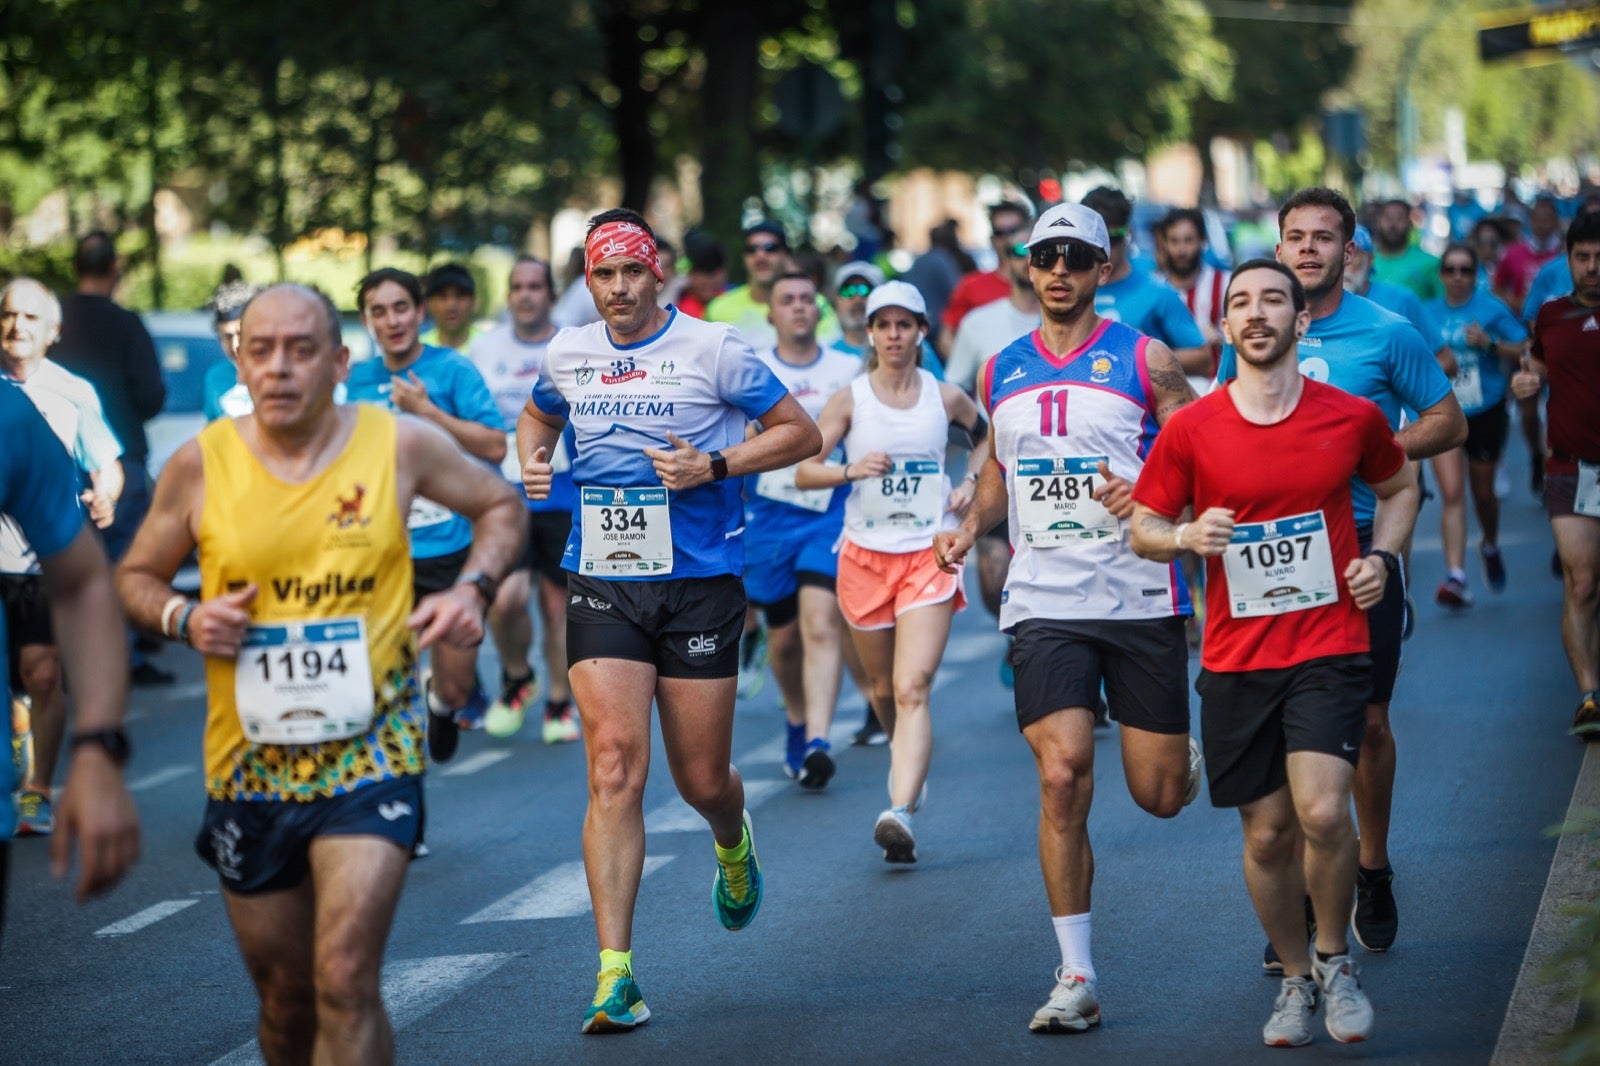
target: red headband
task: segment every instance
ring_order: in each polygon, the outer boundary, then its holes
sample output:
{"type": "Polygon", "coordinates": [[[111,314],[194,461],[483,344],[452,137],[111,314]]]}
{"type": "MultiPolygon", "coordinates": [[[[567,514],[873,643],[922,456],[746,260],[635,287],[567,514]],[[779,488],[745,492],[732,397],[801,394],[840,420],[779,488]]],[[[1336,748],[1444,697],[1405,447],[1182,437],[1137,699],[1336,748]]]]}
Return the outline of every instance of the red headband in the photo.
{"type": "Polygon", "coordinates": [[[585,276],[586,282],[595,267],[605,260],[616,257],[628,257],[642,262],[658,280],[665,280],[656,242],[642,227],[632,222],[607,222],[596,228],[587,238],[585,252],[585,276]]]}

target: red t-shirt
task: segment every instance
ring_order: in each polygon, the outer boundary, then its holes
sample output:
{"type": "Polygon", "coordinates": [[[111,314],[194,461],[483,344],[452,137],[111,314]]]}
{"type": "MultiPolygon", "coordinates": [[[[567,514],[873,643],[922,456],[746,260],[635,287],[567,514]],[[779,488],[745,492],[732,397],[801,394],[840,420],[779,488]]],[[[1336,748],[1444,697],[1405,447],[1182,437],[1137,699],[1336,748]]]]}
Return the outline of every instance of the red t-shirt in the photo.
{"type": "MultiPolygon", "coordinates": [[[[1273,426],[1252,424],[1239,414],[1231,397],[1236,381],[1181,409],[1163,426],[1134,488],[1134,500],[1173,520],[1191,503],[1197,516],[1213,506],[1235,511],[1236,539],[1245,523],[1271,523],[1320,511],[1338,594],[1323,605],[1276,614],[1237,618],[1222,556],[1206,560],[1207,604],[1202,663],[1210,671],[1231,672],[1284,668],[1327,656],[1363,653],[1369,650],[1368,621],[1351,597],[1342,573],[1359,551],[1349,486],[1353,476],[1375,485],[1395,475],[1406,457],[1380,409],[1373,402],[1308,379],[1295,410],[1273,426]]],[[[1292,552],[1319,546],[1308,538],[1278,540],[1292,552]]]]}
{"type": "Polygon", "coordinates": [[[951,333],[952,337],[965,315],[976,308],[1009,296],[1011,292],[1010,281],[1000,272],[978,272],[974,271],[963,276],[953,290],[941,315],[941,322],[951,333]]]}
{"type": "Polygon", "coordinates": [[[1542,266],[1564,252],[1560,244],[1547,252],[1536,249],[1524,240],[1509,247],[1497,265],[1491,279],[1491,284],[1497,293],[1511,296],[1510,305],[1514,309],[1522,305],[1534,277],[1542,266]]]}
{"type": "Polygon", "coordinates": [[[1533,327],[1531,354],[1546,366],[1549,383],[1548,420],[1548,440],[1550,448],[1561,456],[1552,456],[1548,469],[1553,473],[1576,473],[1575,459],[1600,463],[1600,307],[1581,307],[1570,295],[1546,302],[1538,311],[1533,327]]]}

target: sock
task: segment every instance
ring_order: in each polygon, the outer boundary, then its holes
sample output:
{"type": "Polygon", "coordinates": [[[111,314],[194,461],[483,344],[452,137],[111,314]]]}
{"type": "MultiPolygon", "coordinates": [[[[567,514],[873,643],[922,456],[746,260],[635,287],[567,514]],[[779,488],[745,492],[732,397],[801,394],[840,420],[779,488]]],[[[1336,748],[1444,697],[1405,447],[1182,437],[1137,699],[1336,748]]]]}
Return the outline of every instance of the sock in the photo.
{"type": "Polygon", "coordinates": [[[524,664],[526,671],[524,674],[514,677],[502,668],[501,674],[502,678],[503,688],[509,688],[514,685],[520,684],[533,678],[534,672],[531,667],[524,664]]]}
{"type": "Polygon", "coordinates": [[[454,714],[454,709],[445,706],[435,695],[430,684],[426,690],[426,699],[429,711],[437,716],[448,717],[454,714]]]}
{"type": "Polygon", "coordinates": [[[631,976],[631,949],[626,951],[620,951],[609,949],[601,949],[599,953],[600,959],[600,969],[602,973],[608,970],[619,969],[631,976]]]}
{"type": "Polygon", "coordinates": [[[825,737],[820,737],[810,740],[806,745],[808,753],[813,750],[820,750],[826,752],[831,752],[831,742],[825,737]]]}
{"type": "Polygon", "coordinates": [[[1464,569],[1456,568],[1451,568],[1447,570],[1447,577],[1455,580],[1463,584],[1466,584],[1466,573],[1464,569]]]}
{"type": "Polygon", "coordinates": [[[725,848],[719,844],[715,844],[715,849],[719,861],[728,864],[734,864],[742,861],[748,856],[750,848],[749,834],[742,829],[740,843],[732,848],[725,848]]]}
{"type": "Polygon", "coordinates": [[[1358,876],[1364,880],[1380,880],[1385,878],[1392,877],[1392,867],[1387,863],[1383,868],[1377,869],[1370,869],[1362,866],[1358,866],[1358,876]]]}
{"type": "Polygon", "coordinates": [[[1481,545],[1481,553],[1486,557],[1497,557],[1500,553],[1499,545],[1493,544],[1485,543],[1481,545]]]}
{"type": "Polygon", "coordinates": [[[1315,950],[1315,956],[1318,963],[1323,964],[1327,964],[1333,959],[1339,956],[1348,954],[1348,949],[1343,951],[1332,953],[1326,953],[1320,950],[1315,950]]]}
{"type": "Polygon", "coordinates": [[[1053,916],[1052,921],[1061,951],[1063,966],[1069,971],[1080,974],[1091,982],[1097,978],[1091,959],[1091,916],[1088,911],[1080,914],[1064,916],[1053,916]]]}

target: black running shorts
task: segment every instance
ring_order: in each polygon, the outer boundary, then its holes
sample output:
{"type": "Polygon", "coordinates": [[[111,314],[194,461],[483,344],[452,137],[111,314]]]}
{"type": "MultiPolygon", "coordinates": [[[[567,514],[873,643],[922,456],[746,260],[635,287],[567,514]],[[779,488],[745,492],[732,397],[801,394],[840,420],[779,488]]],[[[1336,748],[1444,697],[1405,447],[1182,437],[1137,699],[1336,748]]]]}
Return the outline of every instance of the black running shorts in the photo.
{"type": "Polygon", "coordinates": [[[1073,707],[1096,708],[1103,683],[1111,717],[1122,725],[1161,734],[1187,734],[1190,730],[1188,687],[1188,650],[1184,617],[1109,622],[1026,619],[1010,630],[1015,639],[1011,654],[1015,677],[1015,700],[1019,729],[1058,711],[1073,707]]]}
{"type": "Polygon", "coordinates": [[[588,659],[620,659],[654,664],[659,677],[709,680],[735,677],[738,671],[738,648],[747,609],[742,580],[732,575],[671,579],[656,581],[611,580],[568,574],[567,642],[569,667],[588,659]]]}

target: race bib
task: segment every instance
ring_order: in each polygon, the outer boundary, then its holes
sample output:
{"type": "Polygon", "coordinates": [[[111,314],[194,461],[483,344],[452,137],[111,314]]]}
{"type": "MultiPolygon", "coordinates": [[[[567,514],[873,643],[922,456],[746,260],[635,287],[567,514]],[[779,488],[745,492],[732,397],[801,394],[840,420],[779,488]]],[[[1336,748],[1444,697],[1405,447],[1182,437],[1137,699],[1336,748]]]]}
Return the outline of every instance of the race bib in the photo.
{"type": "Polygon", "coordinates": [[[941,463],[935,461],[919,460],[897,460],[889,474],[857,482],[852,491],[860,494],[860,512],[866,529],[883,528],[917,530],[935,527],[943,511],[944,497],[944,481],[941,463]]]}
{"type": "Polygon", "coordinates": [[[310,621],[248,626],[235,667],[235,704],[245,739],[255,743],[276,745],[321,743],[360,736],[370,728],[375,707],[365,619],[357,616],[310,621]]]}
{"type": "Polygon", "coordinates": [[[801,490],[794,485],[797,465],[761,473],[757,478],[756,493],[762,497],[816,513],[826,512],[831,504],[833,489],[801,490]]]}
{"type": "Polygon", "coordinates": [[[1105,456],[1083,457],[1019,458],[1015,464],[1014,490],[1023,541],[1036,548],[1102,540],[1119,535],[1119,521],[1091,494],[1099,482],[1098,468],[1105,456]]]}
{"type": "Polygon", "coordinates": [[[1236,525],[1223,558],[1231,615],[1236,618],[1283,614],[1325,605],[1338,599],[1337,577],[1334,571],[1331,549],[1322,511],[1268,521],[1236,525]]]}
{"type": "Polygon", "coordinates": [[[1452,382],[1452,390],[1461,407],[1465,410],[1473,410],[1483,405],[1483,392],[1478,353],[1474,351],[1457,354],[1458,370],[1452,382]]]}
{"type": "MultiPolygon", "coordinates": [[[[518,454],[516,435],[515,431],[511,431],[506,434],[507,450],[505,459],[501,462],[501,472],[506,479],[520,485],[522,481],[522,467],[518,454]]],[[[556,445],[549,458],[553,474],[560,474],[570,470],[570,458],[567,453],[564,436],[558,438],[556,445]]]]}
{"type": "Polygon", "coordinates": [[[1573,508],[1576,514],[1592,517],[1600,517],[1600,464],[1579,461],[1578,466],[1578,480],[1573,508]]]}
{"type": "Polygon", "coordinates": [[[673,568],[673,551],[667,489],[660,487],[633,488],[584,487],[581,492],[581,565],[583,574],[608,577],[669,574],[673,568]]]}
{"type": "Polygon", "coordinates": [[[453,517],[453,513],[438,503],[419,495],[413,498],[407,518],[407,529],[416,530],[445,523],[453,517]]]}

